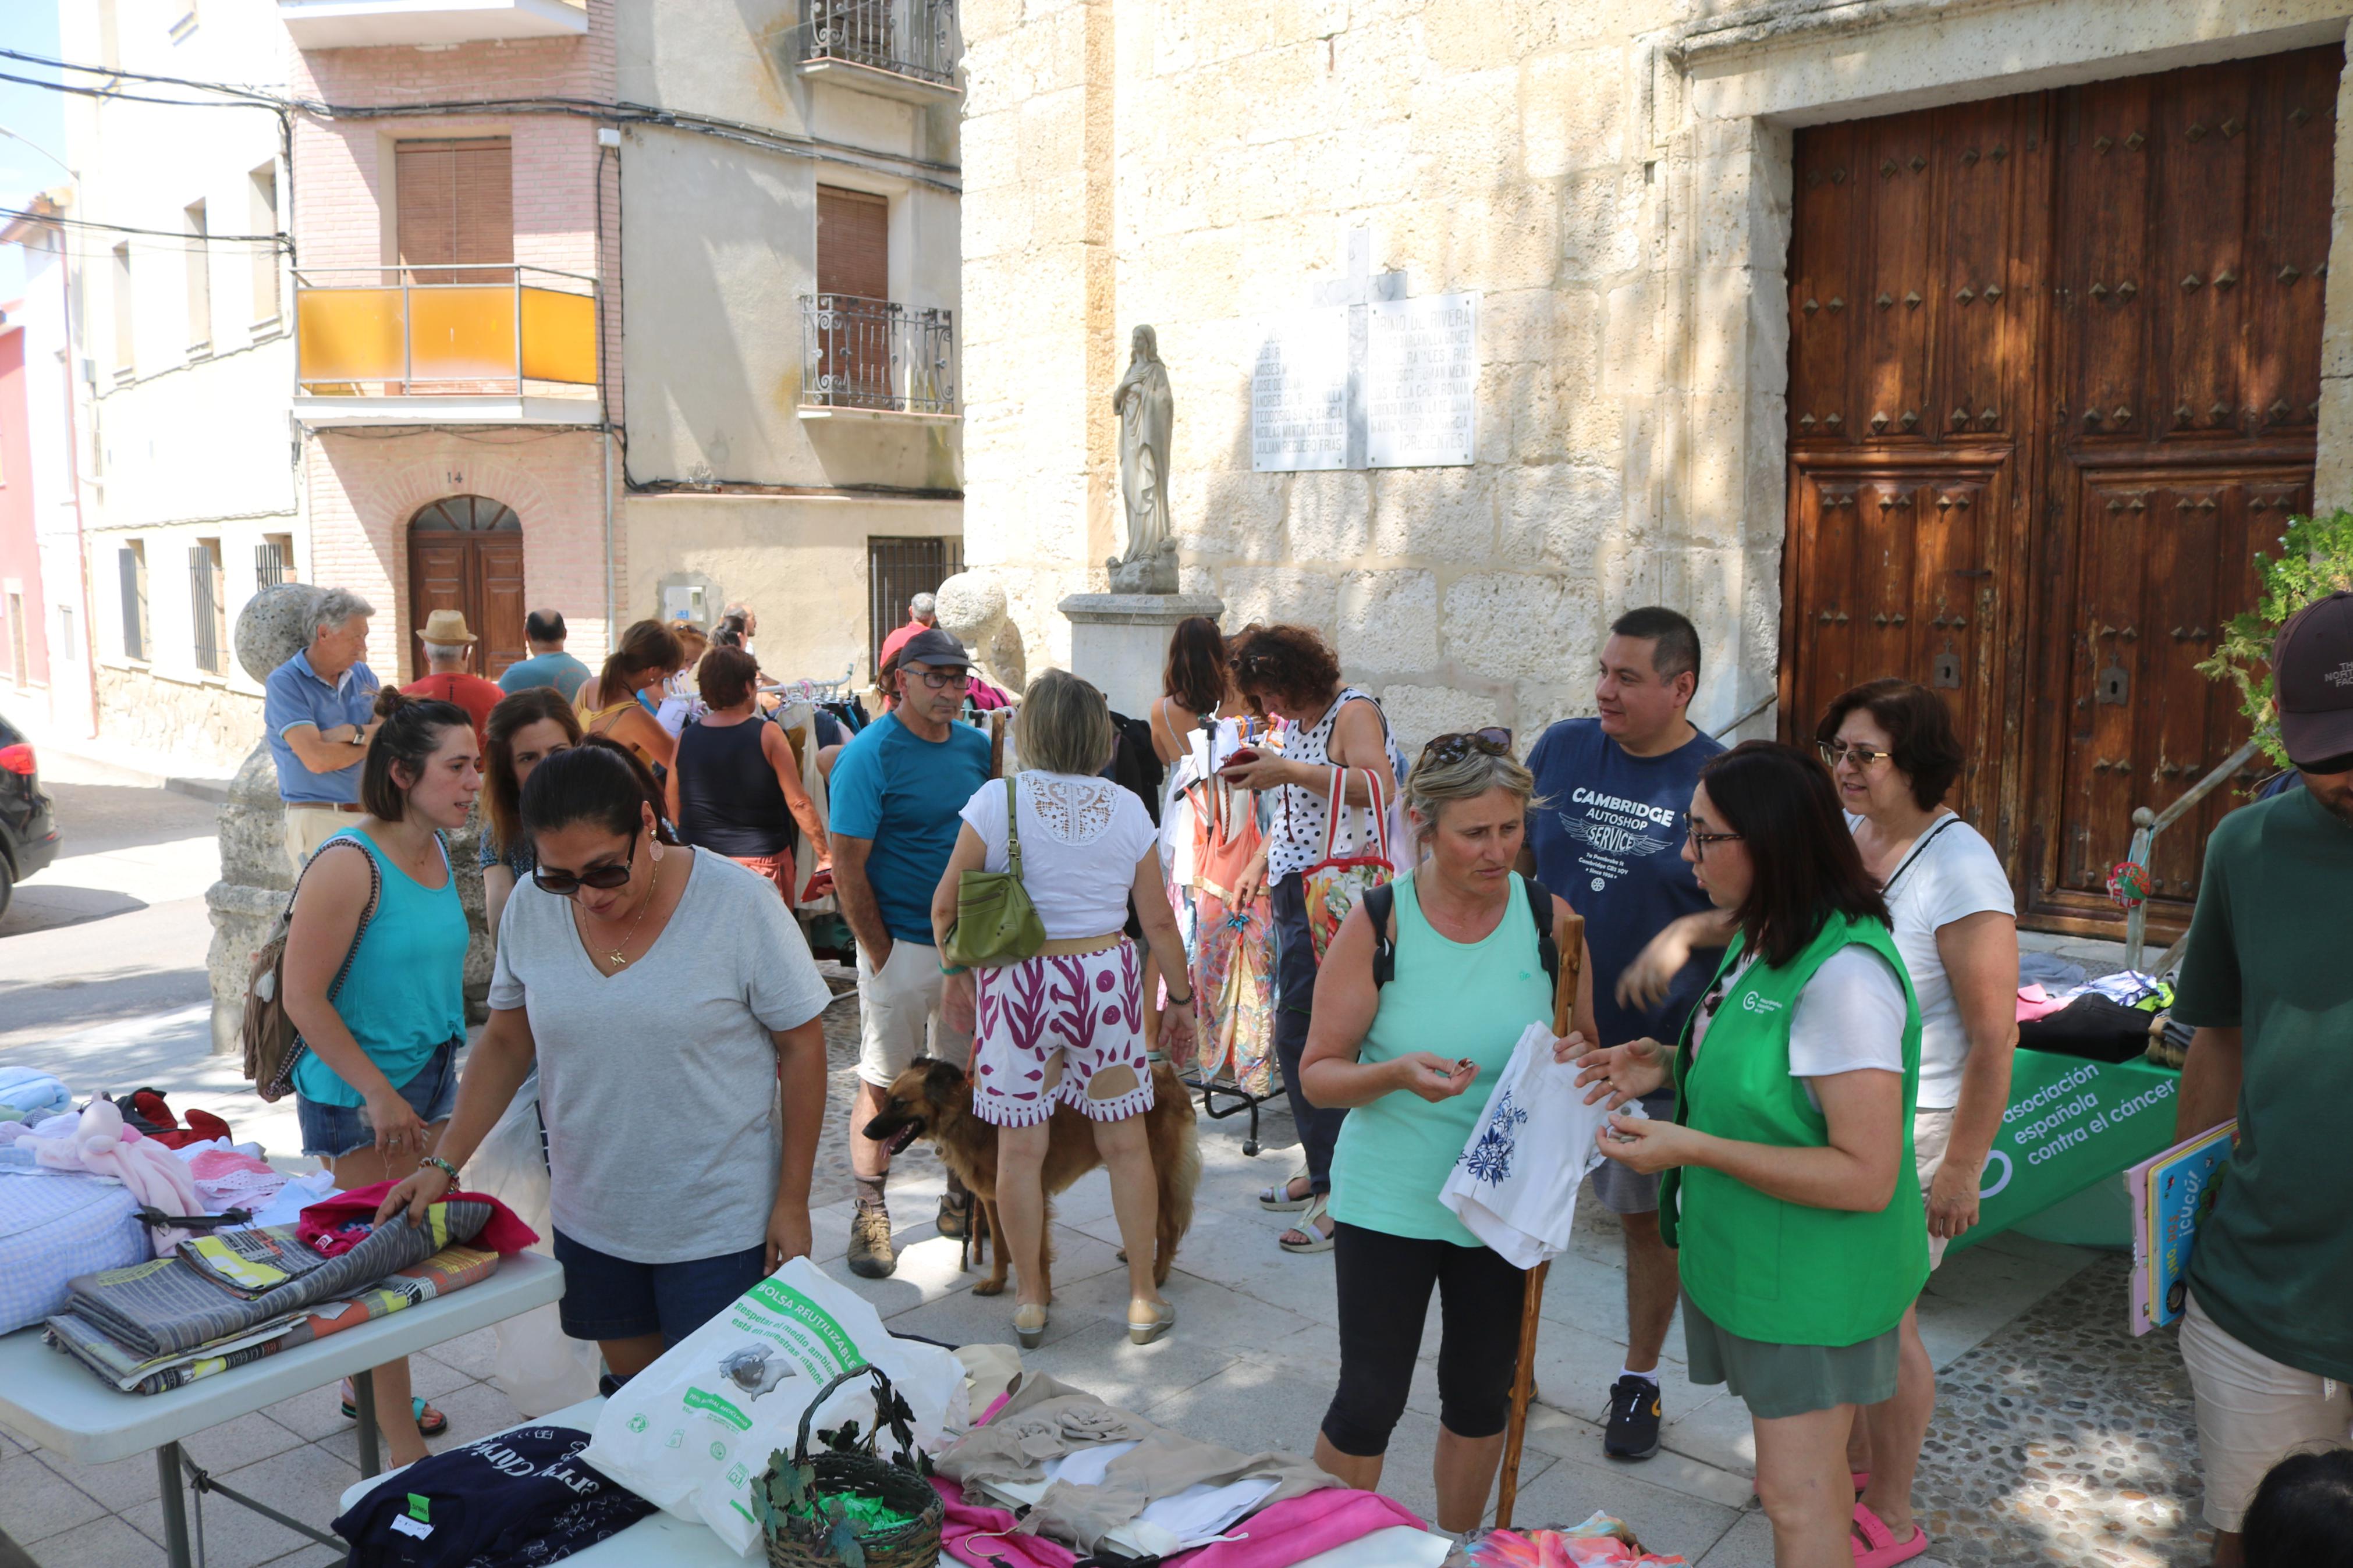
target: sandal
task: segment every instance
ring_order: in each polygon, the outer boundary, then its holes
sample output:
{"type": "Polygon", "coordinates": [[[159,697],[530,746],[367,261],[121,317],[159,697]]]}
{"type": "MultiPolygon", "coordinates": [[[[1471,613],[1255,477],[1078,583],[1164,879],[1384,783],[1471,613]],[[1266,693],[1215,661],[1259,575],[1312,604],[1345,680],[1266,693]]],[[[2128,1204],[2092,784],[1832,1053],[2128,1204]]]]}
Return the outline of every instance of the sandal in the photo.
{"type": "Polygon", "coordinates": [[[1318,1222],[1327,1217],[1328,1197],[1327,1194],[1316,1195],[1306,1205],[1294,1231],[1309,1239],[1297,1242],[1290,1239],[1289,1234],[1278,1237],[1278,1245],[1286,1252],[1296,1254],[1311,1254],[1330,1251],[1334,1245],[1334,1235],[1319,1229],[1318,1222]]]}
{"type": "Polygon", "coordinates": [[[1139,1321],[1134,1314],[1134,1303],[1131,1304],[1127,1325],[1131,1342],[1138,1346],[1151,1344],[1173,1328],[1176,1314],[1175,1304],[1165,1300],[1155,1305],[1154,1316],[1139,1321]]]}
{"type": "MultiPolygon", "coordinates": [[[[448,1431],[448,1420],[445,1414],[428,1405],[423,1397],[412,1397],[412,1415],[421,1436],[434,1436],[448,1431]]],[[[350,1379],[343,1382],[341,1408],[343,1418],[356,1420],[358,1415],[355,1395],[350,1379]]]]}
{"type": "Polygon", "coordinates": [[[1282,1183],[1261,1189],[1258,1194],[1258,1204],[1264,1211],[1284,1213],[1296,1212],[1306,1208],[1314,1200],[1312,1186],[1307,1194],[1293,1198],[1290,1192],[1291,1183],[1309,1179],[1303,1166],[1282,1183]]]}
{"type": "Polygon", "coordinates": [[[1013,1321],[1019,1345],[1024,1349],[1037,1349],[1041,1345],[1043,1333],[1050,1321],[1047,1306],[1025,1303],[1018,1306],[1013,1321]]]}
{"type": "Polygon", "coordinates": [[[1887,1568],[1920,1556],[1926,1552],[1928,1542],[1924,1530],[1915,1526],[1909,1540],[1898,1543],[1886,1525],[1866,1506],[1858,1502],[1853,1512],[1853,1532],[1851,1541],[1855,1568],[1887,1568]]]}

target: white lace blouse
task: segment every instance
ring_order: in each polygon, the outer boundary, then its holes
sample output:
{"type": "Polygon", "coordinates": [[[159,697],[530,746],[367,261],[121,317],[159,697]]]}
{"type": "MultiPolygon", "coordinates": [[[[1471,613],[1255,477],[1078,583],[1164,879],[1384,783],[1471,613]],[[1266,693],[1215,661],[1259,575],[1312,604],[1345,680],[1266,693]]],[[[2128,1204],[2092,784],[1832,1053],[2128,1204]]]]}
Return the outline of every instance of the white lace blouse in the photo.
{"type": "MultiPolygon", "coordinates": [[[[1129,893],[1140,861],[1155,852],[1156,834],[1144,804],[1134,794],[1103,778],[1030,771],[1017,776],[1024,885],[1050,939],[1089,937],[1116,932],[1124,925],[1129,893]]],[[[992,780],[973,795],[960,814],[987,847],[987,870],[1008,869],[1007,792],[1003,780],[992,780]]]]}

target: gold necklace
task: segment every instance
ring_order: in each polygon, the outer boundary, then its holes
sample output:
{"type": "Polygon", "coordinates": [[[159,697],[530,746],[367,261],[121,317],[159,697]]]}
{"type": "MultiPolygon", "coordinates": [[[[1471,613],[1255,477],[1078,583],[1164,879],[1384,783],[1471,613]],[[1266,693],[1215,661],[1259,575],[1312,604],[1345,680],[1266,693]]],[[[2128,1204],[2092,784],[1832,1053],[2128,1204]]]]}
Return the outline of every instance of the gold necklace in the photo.
{"type": "Polygon", "coordinates": [[[626,952],[646,916],[658,898],[659,868],[659,858],[654,859],[648,897],[621,942],[607,952],[607,961],[615,971],[626,966],[628,961],[626,952]]]}

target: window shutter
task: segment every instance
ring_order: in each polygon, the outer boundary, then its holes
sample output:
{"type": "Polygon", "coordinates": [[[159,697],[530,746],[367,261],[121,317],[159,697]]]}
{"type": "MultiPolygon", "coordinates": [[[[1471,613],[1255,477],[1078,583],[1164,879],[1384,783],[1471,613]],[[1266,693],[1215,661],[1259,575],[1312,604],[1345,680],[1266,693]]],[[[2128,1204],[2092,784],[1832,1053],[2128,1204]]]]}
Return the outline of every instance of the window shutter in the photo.
{"type": "MultiPolygon", "coordinates": [[[[396,240],[400,262],[412,269],[506,263],[513,261],[512,148],[508,138],[399,143],[396,158],[396,240]]],[[[416,283],[505,281],[495,274],[440,272],[414,274],[416,283]]]]}
{"type": "Polygon", "coordinates": [[[818,292],[881,300],[889,299],[888,231],[888,200],[864,192],[819,185],[818,189],[818,292]]]}

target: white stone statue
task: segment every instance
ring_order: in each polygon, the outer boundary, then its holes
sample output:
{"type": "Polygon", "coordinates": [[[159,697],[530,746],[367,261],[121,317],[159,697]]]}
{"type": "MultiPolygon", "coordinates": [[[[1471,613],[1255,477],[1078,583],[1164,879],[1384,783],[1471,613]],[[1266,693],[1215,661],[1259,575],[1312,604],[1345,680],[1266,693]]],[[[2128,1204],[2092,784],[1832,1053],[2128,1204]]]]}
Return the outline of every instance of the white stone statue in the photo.
{"type": "Polygon", "coordinates": [[[1111,397],[1121,422],[1119,447],[1121,493],[1126,527],[1125,552],[1108,561],[1113,593],[1172,594],[1177,589],[1176,556],[1166,488],[1173,426],[1173,390],[1165,366],[1156,353],[1156,335],[1150,325],[1134,328],[1131,363],[1111,397]]]}
{"type": "Polygon", "coordinates": [[[1026,687],[1026,652],[1021,634],[1009,616],[1007,594],[995,576],[985,569],[973,569],[953,575],[941,584],[935,594],[936,624],[974,651],[981,673],[993,683],[1018,698],[1026,687]]]}

